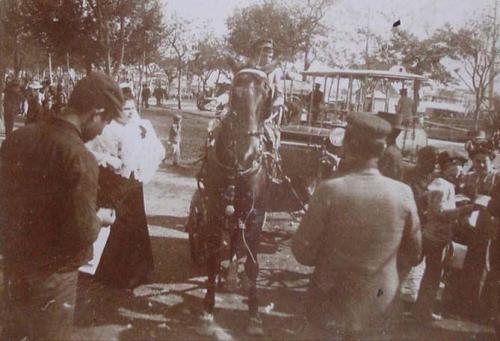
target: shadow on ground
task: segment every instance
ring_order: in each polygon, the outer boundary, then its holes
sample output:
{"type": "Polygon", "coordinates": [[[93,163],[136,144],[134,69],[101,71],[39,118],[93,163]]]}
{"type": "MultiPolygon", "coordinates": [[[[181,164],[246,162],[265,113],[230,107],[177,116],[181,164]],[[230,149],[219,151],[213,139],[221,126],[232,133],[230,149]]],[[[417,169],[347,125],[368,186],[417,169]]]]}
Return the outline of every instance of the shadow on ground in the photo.
{"type": "MultiPolygon", "coordinates": [[[[194,331],[203,306],[205,270],[193,264],[190,257],[187,234],[178,228],[184,221],[185,217],[178,217],[157,215],[148,217],[149,224],[159,226],[151,238],[155,263],[155,269],[150,282],[132,290],[113,289],[94,281],[89,276],[80,276],[75,326],[75,339],[91,339],[150,340],[206,340],[194,331]]],[[[259,305],[266,333],[265,339],[286,340],[311,339],[313,335],[301,332],[301,328],[304,324],[304,310],[307,306],[307,289],[311,270],[297,265],[289,251],[291,231],[276,229],[274,224],[283,222],[278,218],[270,220],[262,235],[260,263],[261,269],[258,284],[259,305]]],[[[462,321],[448,320],[439,325],[426,327],[411,321],[406,321],[383,333],[370,336],[381,340],[495,340],[491,330],[479,329],[462,321]]],[[[216,298],[216,321],[224,331],[239,340],[251,340],[245,332],[248,317],[245,292],[241,290],[231,293],[220,289],[216,298]]],[[[324,339],[333,339],[327,335],[324,339]]]]}

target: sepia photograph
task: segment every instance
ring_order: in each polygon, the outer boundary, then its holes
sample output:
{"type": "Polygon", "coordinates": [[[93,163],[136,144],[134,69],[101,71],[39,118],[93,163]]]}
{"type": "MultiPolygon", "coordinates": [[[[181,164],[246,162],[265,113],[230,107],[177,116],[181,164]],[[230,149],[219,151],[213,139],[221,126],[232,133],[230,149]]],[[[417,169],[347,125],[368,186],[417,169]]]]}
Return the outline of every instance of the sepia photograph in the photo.
{"type": "Polygon", "coordinates": [[[0,341],[73,340],[498,340],[500,332],[500,156],[500,43],[500,0],[0,0],[0,341]]]}

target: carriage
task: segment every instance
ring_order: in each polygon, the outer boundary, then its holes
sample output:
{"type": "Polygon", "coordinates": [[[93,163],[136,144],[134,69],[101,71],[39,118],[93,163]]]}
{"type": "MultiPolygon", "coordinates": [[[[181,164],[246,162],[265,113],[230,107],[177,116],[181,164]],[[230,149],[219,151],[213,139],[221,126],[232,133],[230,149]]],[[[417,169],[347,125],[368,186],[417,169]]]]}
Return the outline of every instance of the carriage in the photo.
{"type": "MultiPolygon", "coordinates": [[[[395,94],[395,87],[405,88],[412,87],[414,103],[418,103],[418,90],[421,84],[426,78],[419,75],[408,73],[401,67],[395,67],[390,70],[332,69],[327,68],[319,71],[306,71],[302,74],[312,79],[313,90],[315,84],[321,84],[324,95],[324,100],[320,120],[312,121],[313,100],[302,99],[305,104],[301,114],[289,118],[287,123],[281,125],[281,138],[280,153],[282,160],[284,172],[289,176],[294,187],[304,201],[306,201],[319,181],[331,172],[325,171],[325,167],[336,167],[342,150],[342,139],[346,124],[346,115],[351,112],[368,112],[372,113],[383,112],[395,113],[398,98],[395,94]]],[[[427,145],[427,137],[420,120],[416,118],[414,123],[404,129],[396,142],[401,149],[407,165],[414,163],[418,149],[427,145]]]]}
{"type": "MultiPolygon", "coordinates": [[[[394,95],[394,84],[399,82],[401,89],[410,86],[414,89],[414,102],[418,100],[417,95],[419,86],[426,78],[422,76],[408,73],[401,69],[388,71],[372,70],[341,70],[330,69],[319,71],[306,71],[301,74],[312,78],[312,85],[316,84],[317,79],[321,79],[325,93],[321,120],[315,122],[311,120],[312,101],[308,103],[303,97],[302,103],[306,102],[310,106],[301,108],[296,116],[282,115],[278,123],[280,127],[280,143],[279,152],[282,175],[286,178],[286,186],[274,186],[273,199],[267,203],[266,211],[295,211],[304,208],[319,181],[331,176],[338,165],[342,155],[342,144],[346,126],[346,117],[349,112],[370,112],[374,114],[380,111],[394,113],[397,100],[394,95]]],[[[206,245],[203,239],[203,225],[207,220],[207,198],[202,198],[204,191],[197,191],[193,198],[186,227],[189,234],[190,249],[193,260],[200,265],[205,264],[206,245]]],[[[427,135],[417,120],[413,124],[404,129],[397,142],[403,153],[407,165],[413,163],[418,149],[427,145],[427,135]]],[[[291,91],[286,95],[287,99],[294,98],[295,94],[291,91]]]]}

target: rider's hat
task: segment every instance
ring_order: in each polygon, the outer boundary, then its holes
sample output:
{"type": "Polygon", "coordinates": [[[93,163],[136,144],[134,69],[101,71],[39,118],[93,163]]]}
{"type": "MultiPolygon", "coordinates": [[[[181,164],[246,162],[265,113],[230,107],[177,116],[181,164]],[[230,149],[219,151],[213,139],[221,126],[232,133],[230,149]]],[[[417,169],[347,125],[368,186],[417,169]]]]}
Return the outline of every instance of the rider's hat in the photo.
{"type": "Polygon", "coordinates": [[[262,50],[263,49],[274,49],[274,43],[272,39],[268,38],[263,38],[265,39],[259,39],[256,41],[255,41],[253,45],[254,49],[262,50]]]}

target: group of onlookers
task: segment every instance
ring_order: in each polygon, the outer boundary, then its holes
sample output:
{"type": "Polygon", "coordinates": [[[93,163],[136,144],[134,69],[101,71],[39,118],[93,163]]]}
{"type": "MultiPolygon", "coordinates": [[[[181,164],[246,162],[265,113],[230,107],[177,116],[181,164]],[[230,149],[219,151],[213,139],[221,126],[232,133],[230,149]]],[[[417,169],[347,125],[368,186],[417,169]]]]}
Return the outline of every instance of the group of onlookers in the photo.
{"type": "Polygon", "coordinates": [[[442,319],[442,315],[500,326],[499,306],[500,254],[500,241],[498,221],[500,214],[500,177],[493,167],[496,151],[492,142],[479,134],[467,145],[466,152],[451,149],[439,150],[429,145],[418,151],[416,164],[411,167],[404,162],[396,141],[405,123],[395,114],[381,113],[377,115],[355,114],[349,118],[344,143],[345,154],[337,175],[323,183],[314,194],[294,240],[292,251],[300,263],[316,267],[309,291],[311,301],[306,312],[312,324],[324,330],[330,328],[360,335],[375,326],[392,319],[390,312],[399,311],[408,317],[425,324],[442,319]]]}
{"type": "Polygon", "coordinates": [[[16,79],[7,79],[4,94],[3,108],[4,114],[4,122],[6,135],[10,134],[13,130],[15,118],[22,115],[26,117],[25,123],[28,124],[44,120],[59,115],[64,107],[67,103],[67,95],[61,82],[55,86],[51,84],[49,80],[45,80],[41,84],[38,80],[26,81],[22,84],[16,79]]]}
{"type": "Polygon", "coordinates": [[[157,85],[151,93],[150,87],[146,84],[148,83],[144,83],[141,92],[141,103],[142,107],[147,108],[149,108],[149,99],[153,96],[156,100],[156,104],[157,106],[161,106],[163,101],[168,99],[168,94],[166,90],[161,85],[157,85]]]}
{"type": "MultiPolygon", "coordinates": [[[[153,258],[146,217],[143,194],[143,183],[150,181],[164,157],[165,151],[150,122],[141,118],[136,109],[131,87],[120,86],[110,77],[94,71],[77,82],[66,106],[56,115],[45,117],[9,133],[0,149],[0,228],[2,244],[5,313],[1,338],[7,340],[35,339],[52,340],[70,340],[72,332],[79,268],[92,264],[94,240],[103,235],[103,227],[110,226],[109,235],[93,278],[107,285],[122,288],[133,288],[147,281],[153,269],[153,258]]],[[[40,87],[32,86],[33,98],[39,95],[40,87]]]]}

